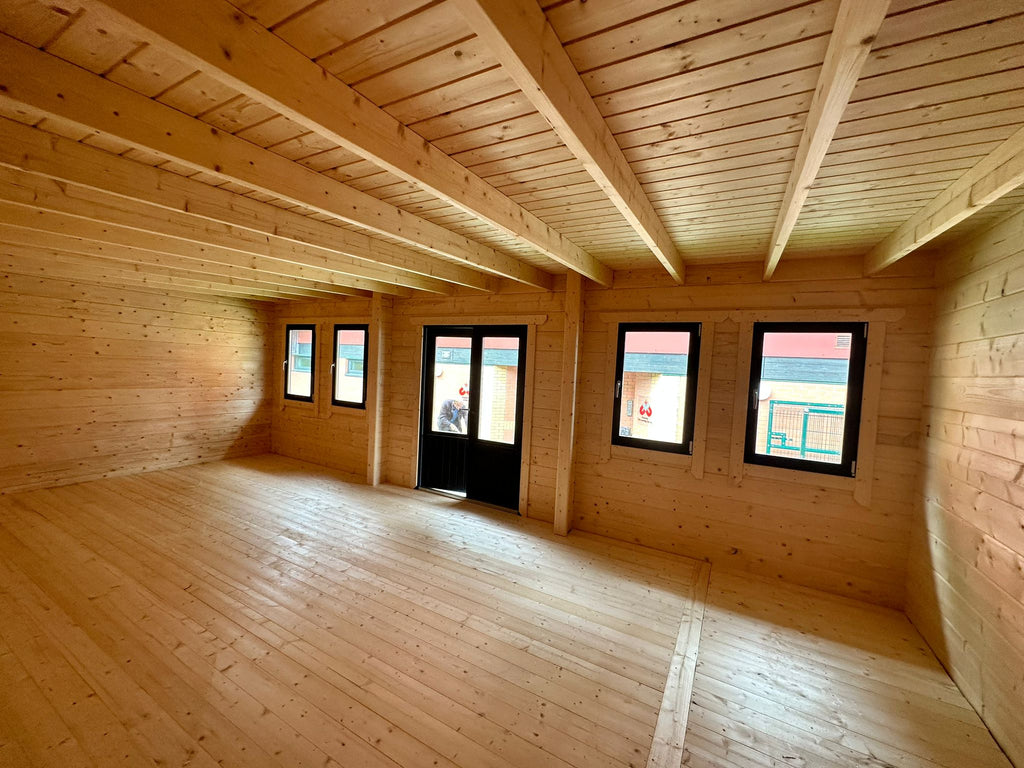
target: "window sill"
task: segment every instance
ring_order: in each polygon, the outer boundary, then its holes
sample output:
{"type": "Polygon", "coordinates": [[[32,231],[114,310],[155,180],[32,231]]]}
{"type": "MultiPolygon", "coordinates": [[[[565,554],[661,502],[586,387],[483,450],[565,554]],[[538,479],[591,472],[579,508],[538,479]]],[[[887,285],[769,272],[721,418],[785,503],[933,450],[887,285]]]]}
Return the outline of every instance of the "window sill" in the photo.
{"type": "Polygon", "coordinates": [[[849,492],[853,492],[856,487],[857,478],[832,475],[810,471],[745,463],[743,463],[743,478],[751,478],[782,482],[787,482],[849,492]]]}
{"type": "Polygon", "coordinates": [[[609,450],[606,459],[612,459],[625,460],[657,465],[677,467],[688,471],[692,464],[692,456],[688,454],[678,453],[611,444],[607,446],[609,450]]]}
{"type": "Polygon", "coordinates": [[[346,414],[356,416],[365,416],[367,412],[367,408],[365,404],[341,404],[332,402],[330,406],[330,411],[329,415],[340,414],[346,414]]]}

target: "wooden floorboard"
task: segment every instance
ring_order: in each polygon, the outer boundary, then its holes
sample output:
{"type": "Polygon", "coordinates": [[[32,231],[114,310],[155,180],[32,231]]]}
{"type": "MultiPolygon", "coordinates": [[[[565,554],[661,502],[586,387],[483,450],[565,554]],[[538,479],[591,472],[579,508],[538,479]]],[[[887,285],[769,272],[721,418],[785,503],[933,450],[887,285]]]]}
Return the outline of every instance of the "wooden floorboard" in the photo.
{"type": "Polygon", "coordinates": [[[309,766],[643,766],[647,761],[679,635],[687,630],[704,568],[694,561],[592,536],[554,537],[547,525],[421,493],[345,483],[339,476],[299,462],[271,456],[202,465],[0,497],[0,683],[8,694],[0,711],[0,765],[50,766],[172,765],[309,766]]]}
{"type": "Polygon", "coordinates": [[[710,577],[682,764],[691,768],[742,768],[791,766],[831,768],[1012,768],[979,718],[943,670],[915,628],[899,612],[753,577],[716,571],[710,577]]]}
{"type": "Polygon", "coordinates": [[[987,731],[903,614],[746,575],[713,572],[703,563],[585,533],[556,538],[548,525],[422,492],[349,483],[340,474],[281,457],[261,456],[0,496],[0,767],[12,766],[400,766],[732,768],[1009,768],[987,731]]]}

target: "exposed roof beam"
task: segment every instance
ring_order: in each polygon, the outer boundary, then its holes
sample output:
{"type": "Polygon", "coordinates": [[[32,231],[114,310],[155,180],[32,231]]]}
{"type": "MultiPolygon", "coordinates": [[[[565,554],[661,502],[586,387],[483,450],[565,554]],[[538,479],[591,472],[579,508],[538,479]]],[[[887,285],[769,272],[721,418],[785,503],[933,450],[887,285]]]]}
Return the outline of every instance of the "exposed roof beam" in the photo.
{"type": "Polygon", "coordinates": [[[359,94],[225,0],[180,0],[174,3],[155,0],[87,0],[88,8],[113,14],[115,22],[129,27],[135,34],[167,47],[178,57],[342,147],[357,154],[541,251],[553,260],[601,284],[611,285],[611,270],[548,225],[359,94]]]}
{"type": "MultiPolygon", "coordinates": [[[[156,251],[194,256],[198,252],[204,259],[214,259],[226,264],[260,269],[267,272],[391,294],[408,294],[409,290],[382,280],[390,275],[371,266],[338,264],[330,269],[295,263],[304,256],[300,246],[291,246],[295,251],[276,248],[263,237],[238,228],[220,227],[204,220],[172,212],[17,170],[0,167],[0,200],[20,205],[32,210],[46,210],[74,217],[65,226],[75,234],[87,231],[96,232],[96,239],[110,238],[105,242],[133,247],[154,243],[156,251]]],[[[449,292],[447,283],[417,276],[413,280],[419,288],[439,293],[449,292]]]]}
{"type": "Polygon", "coordinates": [[[888,8],[890,0],[842,0],[808,114],[804,129],[765,261],[764,279],[770,279],[778,264],[832,140],[888,8]]]}
{"type": "Polygon", "coordinates": [[[934,198],[869,252],[865,257],[865,273],[874,274],[889,266],[1024,183],[1024,129],[1023,127],[966,172],[949,187],[934,198]]]}
{"type": "Polygon", "coordinates": [[[212,281],[231,279],[239,280],[244,285],[275,291],[283,291],[310,298],[332,298],[364,296],[366,292],[337,285],[298,278],[283,277],[237,266],[228,266],[212,261],[204,261],[199,255],[185,256],[136,246],[112,245],[106,241],[93,239],[90,232],[66,234],[62,226],[66,218],[46,211],[32,217],[29,211],[12,210],[6,203],[0,202],[0,244],[48,249],[102,259],[104,264],[111,267],[136,271],[140,275],[155,274],[171,274],[212,281]]]}
{"type": "Polygon", "coordinates": [[[387,281],[412,287],[419,287],[403,277],[404,273],[429,277],[480,290],[493,291],[495,279],[479,271],[286,210],[125,158],[0,117],[0,166],[20,169],[121,197],[129,201],[140,201],[172,211],[191,214],[198,220],[213,221],[265,235],[270,243],[277,241],[312,247],[291,258],[297,264],[329,269],[353,263],[374,264],[395,269],[394,277],[387,281]]]}
{"type": "Polygon", "coordinates": [[[260,284],[242,279],[201,275],[153,266],[144,268],[115,260],[49,248],[30,247],[0,242],[0,266],[5,272],[79,282],[86,282],[123,287],[168,290],[262,300],[307,299],[318,295],[299,289],[290,289],[260,284]]]}
{"type": "Polygon", "coordinates": [[[263,283],[268,287],[283,286],[306,289],[311,294],[333,294],[360,296],[365,294],[365,288],[355,288],[344,283],[318,279],[314,276],[281,274],[264,270],[258,257],[250,257],[250,265],[245,258],[227,251],[149,234],[140,237],[140,233],[47,210],[37,210],[0,199],[0,231],[5,242],[26,245],[37,245],[85,254],[208,274],[240,278],[263,283]]]}
{"type": "Polygon", "coordinates": [[[241,139],[0,33],[0,61],[5,62],[0,74],[0,102],[22,104],[96,132],[107,134],[161,156],[343,220],[450,257],[478,269],[540,287],[551,287],[551,274],[397,208],[346,185],[241,139]]]}
{"type": "Polygon", "coordinates": [[[683,280],[684,266],[675,244],[650,202],[572,62],[536,0],[458,0],[458,7],[474,32],[487,43],[506,71],[539,111],[673,278],[679,283],[683,280]]]}

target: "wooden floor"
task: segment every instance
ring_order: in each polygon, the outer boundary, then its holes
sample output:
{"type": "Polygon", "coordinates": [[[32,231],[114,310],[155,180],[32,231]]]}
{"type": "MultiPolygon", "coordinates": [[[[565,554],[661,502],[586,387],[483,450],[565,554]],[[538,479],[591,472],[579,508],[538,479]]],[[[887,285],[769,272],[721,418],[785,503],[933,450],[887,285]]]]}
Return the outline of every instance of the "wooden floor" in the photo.
{"type": "Polygon", "coordinates": [[[689,560],[581,533],[560,540],[544,525],[424,493],[346,484],[326,470],[268,455],[0,497],[0,766],[466,766],[639,766],[672,757],[691,767],[1008,768],[989,734],[902,614],[781,584],[716,572],[707,588],[705,566],[689,560]],[[690,694],[684,671],[696,661],[684,749],[673,750],[672,727],[681,724],[670,704],[690,694]]]}
{"type": "Polygon", "coordinates": [[[425,493],[350,485],[313,466],[269,456],[202,465],[0,497],[0,765],[7,766],[338,766],[640,766],[647,764],[666,685],[681,629],[684,635],[706,565],[593,536],[555,537],[546,525],[425,493]]]}
{"type": "Polygon", "coordinates": [[[791,766],[806,768],[937,768],[1012,768],[979,718],[945,672],[904,614],[814,591],[713,570],[704,616],[683,764],[695,768],[753,768],[791,766]]]}

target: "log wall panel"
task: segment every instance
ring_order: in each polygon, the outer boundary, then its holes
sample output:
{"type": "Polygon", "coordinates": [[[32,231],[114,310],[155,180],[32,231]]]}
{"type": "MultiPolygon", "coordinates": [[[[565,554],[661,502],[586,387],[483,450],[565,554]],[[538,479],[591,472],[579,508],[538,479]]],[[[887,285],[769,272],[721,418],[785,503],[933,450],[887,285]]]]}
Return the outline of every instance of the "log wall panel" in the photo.
{"type": "MultiPolygon", "coordinates": [[[[276,308],[271,353],[273,404],[272,411],[273,433],[272,449],[274,453],[311,462],[361,476],[365,475],[368,434],[367,410],[332,405],[331,364],[333,360],[333,328],[336,323],[370,323],[370,299],[354,299],[350,301],[319,301],[283,304],[276,308]],[[286,324],[313,324],[317,326],[316,345],[316,375],[313,403],[285,400],[283,396],[284,377],[282,368],[285,352],[285,328],[286,324]]],[[[368,360],[365,369],[368,375],[374,375],[368,360]]]]}
{"type": "Polygon", "coordinates": [[[1024,765],[1024,557],[1024,355],[1024,219],[1022,211],[947,252],[938,266],[935,333],[929,385],[924,410],[923,495],[916,511],[908,578],[908,613],[1015,764],[1024,765]]]}
{"type": "MultiPolygon", "coordinates": [[[[932,290],[928,276],[760,282],[753,266],[747,274],[735,267],[688,272],[687,285],[675,287],[655,273],[620,274],[613,288],[587,290],[579,393],[574,527],[710,560],[715,567],[746,571],[891,606],[902,606],[911,508],[917,487],[918,415],[927,363],[919,348],[931,315],[932,290]],[[684,310],[698,320],[701,313],[804,310],[829,319],[837,311],[867,312],[895,308],[899,317],[887,322],[870,506],[858,505],[850,488],[833,488],[812,473],[784,472],[780,479],[746,478],[738,487],[729,482],[740,320],[728,319],[715,322],[713,349],[702,350],[702,365],[711,364],[711,387],[703,479],[697,479],[686,467],[658,460],[655,451],[646,456],[609,454],[607,432],[612,401],[607,371],[616,313],[640,320],[645,312],[662,313],[684,310]]],[[[916,262],[917,275],[928,275],[926,263],[916,262]]]]}
{"type": "MultiPolygon", "coordinates": [[[[587,289],[578,400],[575,527],[667,550],[708,558],[718,566],[761,574],[897,607],[903,606],[906,550],[918,473],[919,420],[933,292],[926,260],[913,260],[890,278],[861,279],[837,261],[834,272],[845,279],[805,279],[799,264],[780,280],[764,285],[755,264],[709,267],[691,270],[686,286],[674,287],[656,272],[621,273],[613,290],[587,289]],[[607,376],[610,317],[617,313],[689,311],[710,314],[778,311],[780,307],[829,318],[834,311],[891,312],[886,328],[871,501],[868,507],[855,503],[851,488],[835,488],[807,473],[792,473],[782,479],[751,478],[736,488],[728,482],[740,323],[729,318],[716,323],[713,349],[705,350],[705,362],[712,367],[704,479],[699,480],[677,466],[636,457],[607,459],[606,409],[611,405],[607,376]]],[[[385,439],[386,481],[411,488],[416,480],[422,324],[510,322],[513,317],[544,317],[537,328],[534,377],[528,382],[533,396],[527,515],[550,520],[554,502],[562,335],[562,293],[515,290],[488,296],[395,299],[389,365],[388,427],[385,439]]],[[[361,433],[347,435],[359,442],[345,469],[358,473],[366,439],[361,433]]],[[[335,440],[324,446],[343,467],[345,448],[335,440]]],[[[327,314],[357,302],[317,303],[327,314]]]]}
{"type": "Polygon", "coordinates": [[[64,484],[234,456],[263,453],[270,448],[270,415],[266,394],[268,314],[256,303],[226,298],[187,297],[125,287],[119,288],[6,272],[0,284],[0,492],[64,484]]]}

